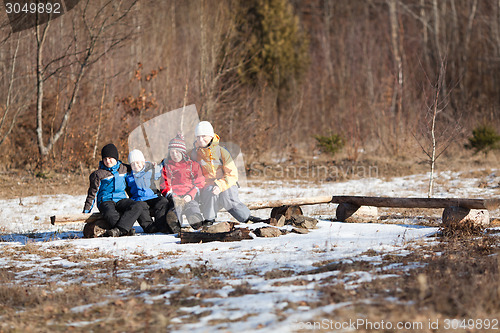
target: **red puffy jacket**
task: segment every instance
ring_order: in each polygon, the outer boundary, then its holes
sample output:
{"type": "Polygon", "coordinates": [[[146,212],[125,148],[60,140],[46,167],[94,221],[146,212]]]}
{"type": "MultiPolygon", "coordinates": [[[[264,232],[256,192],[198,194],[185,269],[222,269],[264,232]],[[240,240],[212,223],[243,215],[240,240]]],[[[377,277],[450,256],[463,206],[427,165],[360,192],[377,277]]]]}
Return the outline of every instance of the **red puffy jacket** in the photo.
{"type": "Polygon", "coordinates": [[[199,189],[201,190],[205,185],[205,178],[199,165],[197,162],[190,160],[182,160],[176,163],[169,159],[167,163],[163,165],[162,172],[163,182],[161,186],[161,193],[166,196],[170,189],[174,195],[182,197],[189,194],[192,199],[194,199],[199,189]]]}

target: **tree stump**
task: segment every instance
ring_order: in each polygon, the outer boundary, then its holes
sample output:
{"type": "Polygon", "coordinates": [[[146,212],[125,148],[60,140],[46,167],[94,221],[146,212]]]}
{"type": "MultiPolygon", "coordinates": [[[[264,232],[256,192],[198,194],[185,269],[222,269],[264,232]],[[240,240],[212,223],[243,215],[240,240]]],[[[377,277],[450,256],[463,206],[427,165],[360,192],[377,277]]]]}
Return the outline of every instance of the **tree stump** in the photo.
{"type": "Polygon", "coordinates": [[[359,206],[347,203],[342,203],[338,205],[336,212],[336,217],[337,221],[354,223],[367,222],[372,222],[378,219],[378,211],[377,207],[369,206],[359,206]]]}
{"type": "Polygon", "coordinates": [[[482,209],[470,209],[462,207],[452,206],[444,209],[442,216],[442,224],[444,228],[464,229],[470,227],[476,228],[478,227],[483,228],[489,225],[490,223],[489,211],[482,209]]]}
{"type": "Polygon", "coordinates": [[[300,207],[301,206],[291,206],[283,205],[285,206],[276,207],[271,210],[271,218],[275,218],[279,221],[279,215],[284,215],[286,220],[290,219],[293,215],[303,215],[303,213],[300,207]]]}

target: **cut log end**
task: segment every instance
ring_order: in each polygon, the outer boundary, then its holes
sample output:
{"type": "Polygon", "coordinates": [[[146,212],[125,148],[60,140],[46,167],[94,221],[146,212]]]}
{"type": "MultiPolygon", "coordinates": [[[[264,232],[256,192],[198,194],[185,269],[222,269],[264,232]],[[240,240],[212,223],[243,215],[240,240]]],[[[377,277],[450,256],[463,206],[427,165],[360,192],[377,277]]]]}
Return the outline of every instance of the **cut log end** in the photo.
{"type": "Polygon", "coordinates": [[[479,228],[483,228],[487,227],[490,223],[489,211],[481,209],[471,209],[460,207],[453,206],[445,208],[442,215],[442,226],[445,228],[460,229],[468,226],[473,227],[479,228]]]}

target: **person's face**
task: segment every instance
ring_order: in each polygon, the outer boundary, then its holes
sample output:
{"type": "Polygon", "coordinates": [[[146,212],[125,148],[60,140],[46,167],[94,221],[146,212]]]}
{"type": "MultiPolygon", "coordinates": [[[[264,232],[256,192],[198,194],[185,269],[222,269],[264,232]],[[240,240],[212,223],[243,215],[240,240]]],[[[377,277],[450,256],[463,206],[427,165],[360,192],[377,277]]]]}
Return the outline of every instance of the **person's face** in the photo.
{"type": "Polygon", "coordinates": [[[103,162],[106,167],[110,168],[116,165],[117,164],[117,160],[111,157],[105,157],[104,159],[103,157],[103,162]]]}
{"type": "Polygon", "coordinates": [[[135,161],[131,163],[131,167],[133,171],[137,172],[141,171],[144,167],[145,163],[144,161],[135,161]]]}
{"type": "Polygon", "coordinates": [[[182,154],[179,150],[175,149],[171,149],[170,152],[170,156],[173,161],[177,163],[178,162],[180,162],[182,158],[182,154]]]}
{"type": "Polygon", "coordinates": [[[204,135],[199,135],[201,136],[197,136],[197,140],[199,147],[203,147],[201,148],[207,147],[210,142],[211,141],[213,137],[212,136],[204,135]]]}

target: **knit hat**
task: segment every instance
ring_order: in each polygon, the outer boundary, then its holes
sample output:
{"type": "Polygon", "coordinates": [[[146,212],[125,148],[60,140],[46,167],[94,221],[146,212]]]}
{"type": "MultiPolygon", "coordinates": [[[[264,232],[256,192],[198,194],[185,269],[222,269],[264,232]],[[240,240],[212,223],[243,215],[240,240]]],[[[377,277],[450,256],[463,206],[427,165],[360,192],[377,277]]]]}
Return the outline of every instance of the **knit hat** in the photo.
{"type": "Polygon", "coordinates": [[[115,145],[111,143],[106,145],[102,148],[102,149],[101,153],[102,159],[109,157],[113,158],[118,161],[119,158],[118,151],[115,145]]]}
{"type": "Polygon", "coordinates": [[[128,159],[130,164],[134,162],[141,162],[139,161],[145,162],[145,159],[143,154],[140,150],[136,149],[133,149],[129,154],[128,159]]]}
{"type": "Polygon", "coordinates": [[[202,121],[196,126],[195,131],[195,136],[200,136],[204,135],[214,137],[215,135],[214,130],[210,122],[206,121],[202,121]]]}
{"type": "Polygon", "coordinates": [[[170,141],[168,147],[169,151],[171,149],[175,149],[180,151],[185,154],[186,152],[186,146],[184,138],[185,137],[181,134],[183,133],[178,133],[177,136],[170,141]]]}

